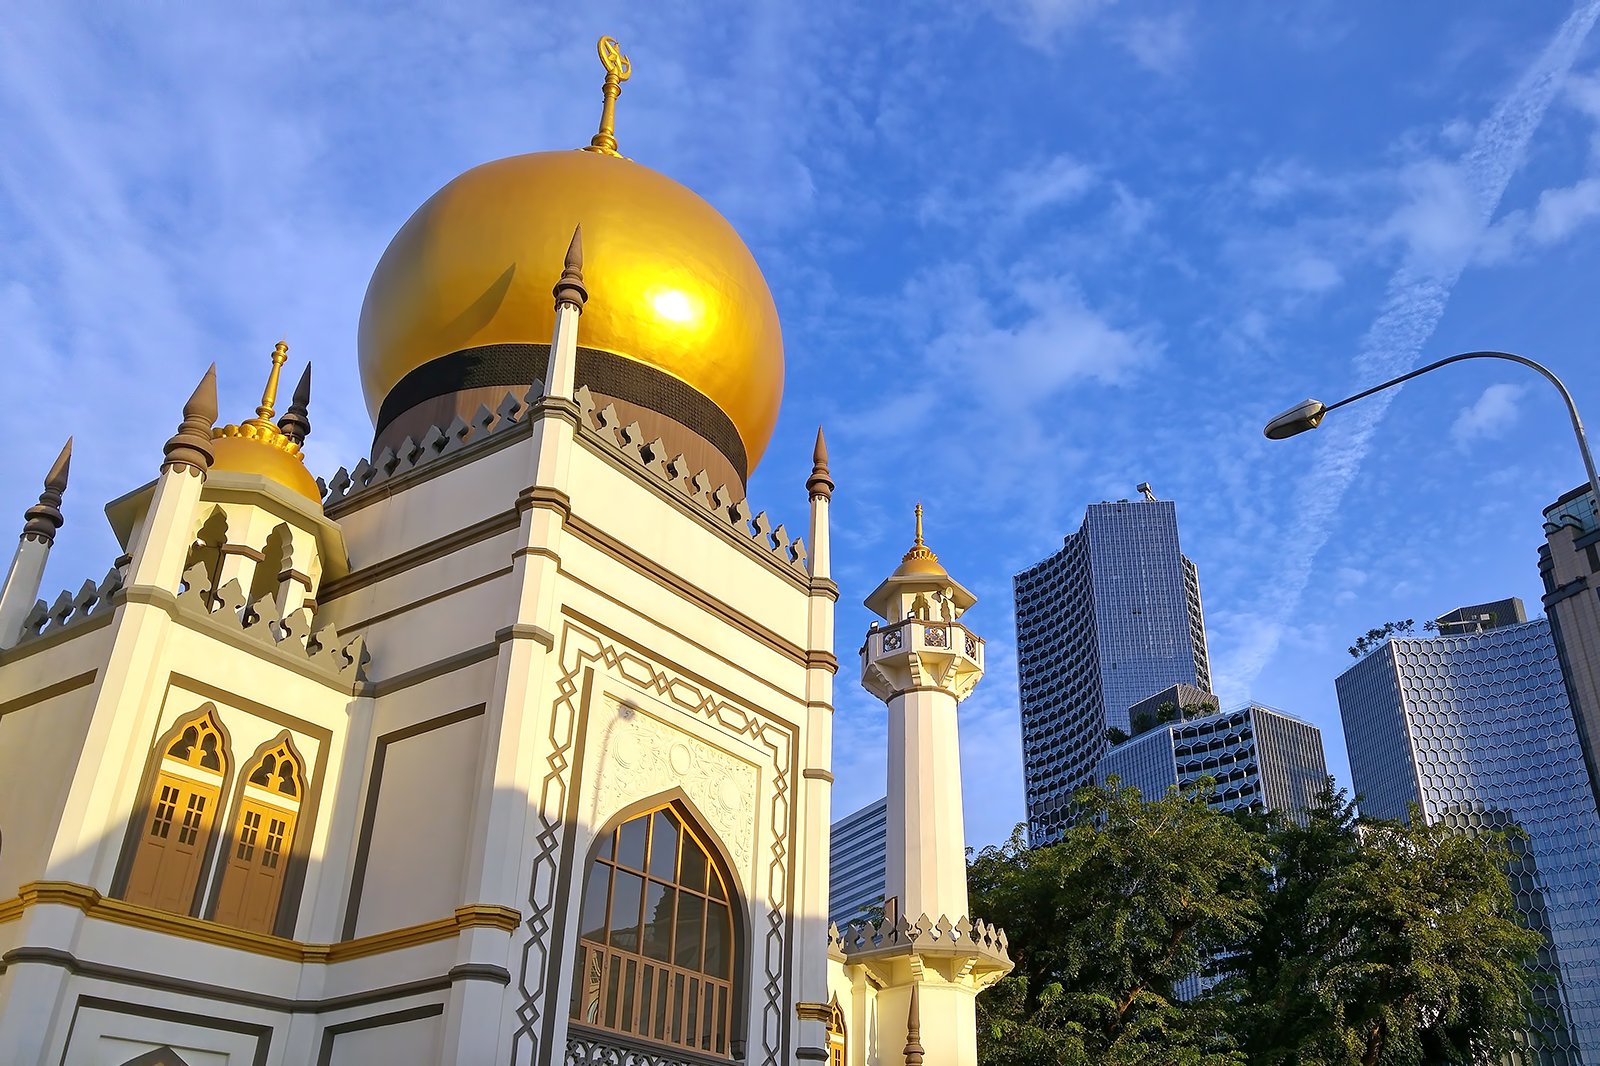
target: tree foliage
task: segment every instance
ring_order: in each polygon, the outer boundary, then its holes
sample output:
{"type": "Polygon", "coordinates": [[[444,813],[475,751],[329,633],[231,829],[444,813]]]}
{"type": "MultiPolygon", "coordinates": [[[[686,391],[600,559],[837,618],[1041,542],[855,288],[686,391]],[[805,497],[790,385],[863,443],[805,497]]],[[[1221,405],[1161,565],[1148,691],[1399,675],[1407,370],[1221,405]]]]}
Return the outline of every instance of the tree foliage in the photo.
{"type": "Polygon", "coordinates": [[[973,911],[1007,929],[1016,970],[979,1000],[980,1061],[988,1066],[1131,1066],[1155,1062],[1197,1066],[1411,1066],[1488,1061],[1524,1028],[1531,999],[1526,966],[1541,942],[1516,922],[1504,868],[1511,857],[1502,836],[1421,824],[1361,823],[1345,794],[1328,790],[1302,819],[1220,813],[1207,806],[1205,789],[1148,802],[1113,782],[1111,789],[1085,788],[1076,799],[1083,814],[1058,844],[1029,850],[1019,827],[1006,844],[976,854],[969,872],[973,911]],[[1206,993],[1186,1001],[1176,994],[1185,979],[1210,967],[1216,974],[1206,993]]]}
{"type": "MultiPolygon", "coordinates": [[[[1370,629],[1347,649],[1353,658],[1360,659],[1392,636],[1408,634],[1413,631],[1415,623],[1414,618],[1384,622],[1382,626],[1370,629]]],[[[1436,624],[1427,628],[1437,628],[1436,624]]]]}

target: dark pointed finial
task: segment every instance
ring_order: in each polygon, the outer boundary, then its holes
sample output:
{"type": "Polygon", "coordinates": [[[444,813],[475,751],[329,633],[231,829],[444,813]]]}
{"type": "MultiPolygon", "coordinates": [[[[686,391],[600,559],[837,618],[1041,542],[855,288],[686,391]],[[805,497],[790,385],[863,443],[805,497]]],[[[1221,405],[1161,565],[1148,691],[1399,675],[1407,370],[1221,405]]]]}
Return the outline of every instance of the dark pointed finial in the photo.
{"type": "Polygon", "coordinates": [[[822,427],[819,426],[813,453],[813,469],[807,483],[808,492],[814,497],[830,498],[835,486],[830,474],[826,444],[822,427]]]}
{"type": "Polygon", "coordinates": [[[923,1066],[925,1050],[920,1042],[920,1009],[918,984],[912,984],[907,1022],[907,1039],[903,1054],[905,1066],[923,1066]]]}
{"type": "Polygon", "coordinates": [[[194,473],[203,475],[210,467],[213,460],[212,433],[218,414],[216,382],[216,367],[213,362],[182,409],[184,416],[176,433],[165,443],[163,471],[170,467],[190,470],[194,473]]]}
{"type": "Polygon", "coordinates": [[[55,534],[65,522],[60,508],[68,482],[73,441],[70,436],[45,477],[44,488],[39,497],[38,503],[25,512],[24,539],[37,540],[49,544],[53,542],[55,534]]]}
{"type": "Polygon", "coordinates": [[[311,432],[308,411],[311,394],[311,365],[308,361],[295,387],[290,405],[283,417],[278,422],[278,428],[283,435],[298,445],[302,445],[311,432]]]}
{"type": "Polygon", "coordinates": [[[563,272],[553,289],[556,305],[570,304],[581,311],[587,301],[587,291],[583,283],[583,255],[580,223],[575,229],[565,257],[563,272]]]}

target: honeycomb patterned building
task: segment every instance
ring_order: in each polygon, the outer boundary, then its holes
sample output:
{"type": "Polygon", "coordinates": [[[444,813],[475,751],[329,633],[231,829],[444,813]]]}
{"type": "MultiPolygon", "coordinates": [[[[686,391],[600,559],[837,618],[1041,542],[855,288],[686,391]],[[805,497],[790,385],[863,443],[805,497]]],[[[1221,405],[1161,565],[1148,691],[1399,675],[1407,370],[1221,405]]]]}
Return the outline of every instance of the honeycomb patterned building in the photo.
{"type": "Polygon", "coordinates": [[[1336,684],[1354,783],[1364,816],[1405,819],[1413,803],[1427,820],[1468,829],[1501,830],[1519,826],[1527,839],[1513,843],[1516,855],[1508,871],[1523,923],[1545,935],[1545,946],[1533,966],[1553,979],[1536,992],[1547,1011],[1530,1022],[1524,1047],[1508,1059],[1513,1064],[1593,1066],[1600,1063],[1600,908],[1595,879],[1600,867],[1600,821],[1591,798],[1572,714],[1548,620],[1539,618],[1457,636],[1390,640],[1341,675],[1336,684]]]}

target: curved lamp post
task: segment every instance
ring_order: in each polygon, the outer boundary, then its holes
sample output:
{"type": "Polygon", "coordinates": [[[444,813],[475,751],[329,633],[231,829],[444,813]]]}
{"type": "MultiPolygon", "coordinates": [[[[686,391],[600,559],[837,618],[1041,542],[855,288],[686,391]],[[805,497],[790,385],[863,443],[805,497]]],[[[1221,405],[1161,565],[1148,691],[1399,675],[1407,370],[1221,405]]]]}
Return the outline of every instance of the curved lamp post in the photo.
{"type": "Polygon", "coordinates": [[[1544,366],[1530,359],[1510,353],[1494,351],[1479,351],[1455,355],[1432,363],[1329,405],[1314,399],[1306,400],[1271,420],[1264,429],[1265,436],[1273,440],[1283,439],[1317,428],[1329,412],[1449,364],[1470,359],[1497,359],[1519,363],[1538,372],[1558,390],[1566,405],[1588,476],[1596,507],[1600,510],[1600,482],[1577,409],[1570,393],[1557,376],[1544,366]]]}

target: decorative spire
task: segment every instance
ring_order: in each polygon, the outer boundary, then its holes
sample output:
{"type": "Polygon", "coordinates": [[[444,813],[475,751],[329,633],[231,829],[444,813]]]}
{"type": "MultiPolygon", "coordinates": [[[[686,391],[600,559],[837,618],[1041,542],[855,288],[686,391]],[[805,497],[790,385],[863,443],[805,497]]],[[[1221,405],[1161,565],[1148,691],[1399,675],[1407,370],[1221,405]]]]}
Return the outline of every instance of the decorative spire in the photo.
{"type": "Polygon", "coordinates": [[[925,1050],[920,1042],[920,1019],[919,984],[913,983],[911,987],[910,1001],[907,1020],[907,1038],[903,1053],[905,1066],[922,1066],[925,1050]]]}
{"type": "Polygon", "coordinates": [[[65,522],[60,508],[68,482],[73,440],[69,437],[47,474],[38,503],[26,511],[23,538],[40,541],[48,544],[53,543],[54,535],[65,522]]]}
{"type": "Polygon", "coordinates": [[[311,396],[311,365],[308,361],[294,390],[290,406],[284,415],[278,422],[278,430],[290,440],[299,445],[303,445],[311,430],[308,414],[308,409],[311,396]]]}
{"type": "Polygon", "coordinates": [[[618,143],[615,137],[615,102],[620,93],[622,83],[631,77],[631,63],[628,57],[621,52],[618,42],[610,36],[603,36],[598,40],[597,49],[602,65],[607,72],[603,87],[604,102],[598,131],[584,151],[619,157],[618,143]]]}
{"type": "Polygon", "coordinates": [[[902,559],[902,563],[908,563],[914,560],[925,560],[936,563],[939,559],[934,552],[926,546],[923,534],[923,506],[919,501],[915,507],[915,537],[913,546],[906,552],[902,559]]]}
{"type": "Polygon", "coordinates": [[[830,475],[827,452],[823,429],[819,426],[813,453],[813,469],[807,483],[807,487],[812,497],[830,498],[835,485],[830,475]]]}
{"type": "Polygon", "coordinates": [[[583,257],[581,233],[581,223],[575,229],[565,257],[563,271],[552,291],[557,305],[570,304],[581,311],[587,301],[587,291],[583,283],[583,257]]]}
{"type": "Polygon", "coordinates": [[[248,420],[245,424],[252,425],[272,430],[276,428],[271,421],[275,413],[275,405],[281,369],[288,359],[288,344],[284,341],[278,341],[271,355],[271,367],[260,405],[256,410],[256,418],[248,420]]]}
{"type": "Polygon", "coordinates": [[[215,362],[208,369],[184,407],[184,416],[176,434],[165,443],[163,471],[169,466],[186,467],[201,475],[209,469],[213,460],[212,435],[218,412],[215,362]]]}

